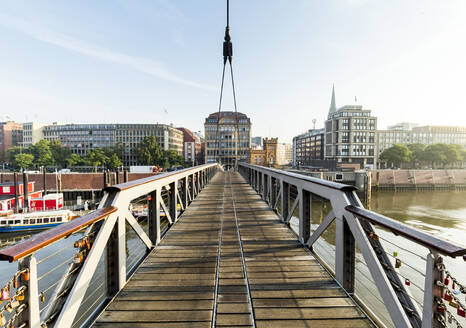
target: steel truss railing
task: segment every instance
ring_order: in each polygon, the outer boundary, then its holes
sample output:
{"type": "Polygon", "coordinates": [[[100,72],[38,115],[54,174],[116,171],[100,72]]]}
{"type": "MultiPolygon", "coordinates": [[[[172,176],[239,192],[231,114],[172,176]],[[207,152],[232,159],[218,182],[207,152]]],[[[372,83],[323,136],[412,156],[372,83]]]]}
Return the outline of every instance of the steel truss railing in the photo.
{"type": "MultiPolygon", "coordinates": [[[[394,220],[365,209],[357,196],[355,187],[261,166],[239,163],[239,171],[252,187],[260,194],[262,199],[280,216],[282,221],[289,226],[294,212],[298,207],[298,237],[302,245],[313,251],[313,246],[335,220],[336,226],[335,249],[334,253],[335,263],[334,278],[347,293],[357,299],[355,292],[356,245],[361,253],[393,324],[398,328],[420,328],[445,327],[451,315],[446,309],[442,299],[449,292],[445,283],[445,267],[441,254],[453,258],[461,256],[466,260],[466,249],[420,231],[394,220]],[[402,283],[397,264],[393,265],[373,226],[375,225],[429,249],[424,273],[425,281],[422,312],[414,302],[410,292],[404,287],[409,284],[409,279],[402,283]],[[332,209],[315,231],[311,234],[311,200],[312,194],[331,202],[332,209]],[[292,203],[291,190],[297,194],[292,203]]],[[[370,307],[366,304],[365,308],[372,315],[370,307]]],[[[455,302],[452,306],[458,308],[455,302]]],[[[452,297],[445,297],[446,301],[452,297]]]]}
{"type": "Polygon", "coordinates": [[[104,189],[105,193],[97,210],[70,222],[36,235],[15,245],[0,251],[0,259],[18,263],[18,270],[11,282],[1,292],[1,299],[7,301],[7,305],[0,309],[0,328],[4,319],[6,326],[39,328],[44,327],[71,328],[74,324],[93,277],[102,258],[106,258],[106,279],[99,285],[98,289],[106,283],[106,294],[101,304],[91,304],[95,308],[81,326],[88,326],[108,302],[124,287],[131,272],[127,272],[127,263],[134,263],[133,259],[128,261],[126,253],[126,228],[128,224],[147,248],[142,260],[161,240],[163,231],[161,213],[163,211],[170,227],[177,221],[180,212],[184,211],[214,175],[222,167],[214,163],[145,178],[111,186],[104,189]],[[131,201],[149,195],[148,232],[147,234],[130,211],[131,201]],[[38,278],[37,265],[73,246],[78,250],[71,257],[67,257],[58,265],[38,278]],[[55,243],[60,242],[79,231],[84,231],[82,238],[70,238],[67,246],[54,252],[38,261],[35,254],[55,243]],[[62,275],[43,291],[39,291],[38,281],[64,265],[68,266],[62,275]],[[40,310],[40,302],[44,300],[44,293],[54,288],[49,303],[40,310]],[[2,314],[6,308],[8,313],[2,314]]]}

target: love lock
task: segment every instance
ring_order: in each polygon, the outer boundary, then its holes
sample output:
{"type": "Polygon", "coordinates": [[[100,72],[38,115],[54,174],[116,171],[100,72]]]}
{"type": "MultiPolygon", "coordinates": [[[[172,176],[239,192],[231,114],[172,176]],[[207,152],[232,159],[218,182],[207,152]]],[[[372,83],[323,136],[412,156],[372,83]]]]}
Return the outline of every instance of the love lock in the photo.
{"type": "Polygon", "coordinates": [[[1,292],[0,295],[0,301],[10,300],[10,296],[7,288],[5,287],[4,287],[1,292]]]}
{"type": "Polygon", "coordinates": [[[21,281],[29,281],[30,277],[30,275],[29,270],[26,269],[25,271],[21,273],[21,281]]]}
{"type": "Polygon", "coordinates": [[[11,302],[9,302],[9,303],[5,305],[5,310],[9,313],[13,312],[13,308],[11,304],[11,302]]]}
{"type": "Polygon", "coordinates": [[[24,292],[20,292],[22,293],[19,293],[15,296],[16,300],[21,301],[23,301],[25,297],[24,294],[24,292]]]}
{"type": "Polygon", "coordinates": [[[14,309],[15,308],[19,306],[20,304],[18,300],[17,300],[15,296],[11,301],[10,303],[12,308],[14,309]]]}
{"type": "Polygon", "coordinates": [[[7,321],[2,311],[0,314],[0,326],[4,326],[7,322],[7,321]]]}

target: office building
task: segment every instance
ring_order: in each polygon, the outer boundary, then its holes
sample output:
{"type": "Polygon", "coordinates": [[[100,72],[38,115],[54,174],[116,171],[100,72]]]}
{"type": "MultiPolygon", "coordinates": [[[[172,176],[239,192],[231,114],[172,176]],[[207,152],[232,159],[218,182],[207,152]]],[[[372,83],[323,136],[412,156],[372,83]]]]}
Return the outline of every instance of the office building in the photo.
{"type": "Polygon", "coordinates": [[[333,87],[332,94],[331,105],[329,110],[328,117],[325,123],[325,159],[331,159],[336,160],[337,165],[341,166],[358,164],[360,168],[376,168],[376,140],[377,118],[371,115],[371,110],[365,109],[360,105],[347,105],[337,109],[335,98],[335,91],[333,87]]]}
{"type": "Polygon", "coordinates": [[[98,148],[113,147],[119,144],[124,145],[125,150],[122,161],[125,166],[135,165],[139,164],[137,157],[136,150],[137,145],[147,136],[155,135],[162,150],[174,149],[181,156],[183,152],[183,132],[171,126],[163,124],[66,124],[62,125],[54,124],[43,127],[43,134],[45,140],[59,140],[63,147],[67,147],[74,153],[84,157],[88,150],[98,148]]]}
{"type": "Polygon", "coordinates": [[[292,147],[292,167],[312,167],[316,166],[316,160],[324,160],[324,139],[325,129],[311,129],[306,132],[294,137],[292,147]]]}
{"type": "Polygon", "coordinates": [[[33,145],[38,142],[44,138],[43,129],[45,125],[45,124],[34,122],[24,122],[23,125],[22,134],[23,132],[23,146],[27,148],[31,145],[33,145]]]}
{"type": "Polygon", "coordinates": [[[229,111],[225,112],[218,112],[210,114],[205,120],[205,133],[206,149],[205,153],[206,163],[218,162],[226,166],[227,168],[234,167],[235,163],[236,145],[237,143],[237,149],[238,161],[243,161],[247,162],[249,159],[249,151],[251,144],[251,121],[245,114],[229,111]],[[236,144],[237,128],[239,138],[236,144]]]}
{"type": "Polygon", "coordinates": [[[403,122],[402,122],[391,126],[388,126],[387,130],[410,130],[414,127],[416,127],[419,125],[415,123],[403,122]]]}
{"type": "Polygon", "coordinates": [[[292,148],[292,144],[282,143],[277,143],[277,163],[279,166],[290,165],[292,161],[292,155],[293,153],[292,148]]]}
{"type": "Polygon", "coordinates": [[[254,137],[252,137],[251,140],[251,148],[261,148],[262,146],[262,137],[258,136],[254,137]]]}
{"type": "Polygon", "coordinates": [[[165,151],[171,149],[175,150],[178,155],[183,155],[183,132],[179,130],[171,125],[159,124],[115,124],[115,144],[124,144],[125,148],[125,153],[123,161],[124,165],[126,166],[139,164],[136,152],[136,148],[143,139],[148,136],[154,135],[157,137],[157,141],[161,149],[165,151]]]}
{"type": "Polygon", "coordinates": [[[466,127],[450,126],[411,126],[406,129],[397,129],[398,124],[390,127],[386,130],[381,130],[377,131],[378,155],[395,144],[401,144],[405,145],[419,143],[426,145],[429,145],[437,143],[452,144],[458,144],[464,146],[466,149],[466,127]]]}

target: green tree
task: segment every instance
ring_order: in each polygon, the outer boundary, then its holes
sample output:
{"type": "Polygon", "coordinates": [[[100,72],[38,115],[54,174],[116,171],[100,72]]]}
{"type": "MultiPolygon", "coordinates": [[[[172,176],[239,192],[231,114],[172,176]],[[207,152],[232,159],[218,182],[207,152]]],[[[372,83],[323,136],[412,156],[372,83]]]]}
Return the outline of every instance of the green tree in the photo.
{"type": "Polygon", "coordinates": [[[466,148],[464,146],[457,144],[453,144],[452,146],[456,148],[458,152],[460,159],[459,157],[459,162],[465,162],[466,160],[466,148]]]}
{"type": "Polygon", "coordinates": [[[173,166],[183,165],[184,163],[184,157],[178,154],[175,150],[171,149],[164,151],[162,153],[161,159],[159,163],[162,164],[164,168],[167,168],[173,166]]]}
{"type": "Polygon", "coordinates": [[[84,163],[83,157],[82,159],[79,155],[72,153],[74,154],[70,154],[65,160],[66,164],[67,167],[82,164],[80,163],[84,163]]]}
{"type": "Polygon", "coordinates": [[[425,160],[424,152],[426,147],[427,146],[421,143],[416,143],[414,144],[408,144],[407,147],[410,150],[411,154],[411,159],[412,167],[415,168],[425,160]]]}
{"type": "Polygon", "coordinates": [[[434,168],[435,164],[435,163],[439,163],[445,165],[445,164],[447,160],[444,147],[444,144],[438,143],[427,146],[424,153],[425,159],[431,163],[431,167],[434,168]]]}
{"type": "Polygon", "coordinates": [[[28,149],[23,149],[22,147],[16,146],[14,146],[7,149],[6,154],[6,161],[10,163],[14,163],[15,162],[15,158],[17,154],[25,153],[29,153],[28,149]]]}
{"type": "Polygon", "coordinates": [[[25,153],[21,154],[16,154],[13,162],[13,166],[17,169],[26,169],[31,167],[33,163],[34,159],[34,157],[32,154],[28,154],[25,153]]]}
{"type": "Polygon", "coordinates": [[[461,153],[456,146],[452,144],[449,144],[444,146],[444,151],[446,159],[445,164],[450,165],[457,163],[462,161],[463,157],[461,153]]]}
{"type": "Polygon", "coordinates": [[[145,137],[137,146],[136,149],[136,153],[139,163],[143,165],[154,165],[159,164],[160,166],[160,162],[162,155],[162,151],[157,141],[157,137],[153,135],[145,137]]]}
{"type": "Polygon", "coordinates": [[[118,157],[116,153],[113,153],[108,159],[105,164],[108,169],[114,170],[123,165],[123,164],[119,157],[118,157]]]}
{"type": "Polygon", "coordinates": [[[54,162],[57,166],[62,167],[66,167],[70,165],[69,162],[70,156],[72,155],[71,150],[67,147],[63,147],[60,142],[61,141],[55,140],[49,142],[49,146],[51,151],[54,162]]]}
{"type": "Polygon", "coordinates": [[[96,149],[88,150],[85,159],[86,164],[90,165],[94,167],[94,172],[97,172],[98,166],[103,165],[108,161],[108,157],[105,155],[104,151],[100,148],[94,148],[96,149]]]}
{"type": "Polygon", "coordinates": [[[381,155],[380,154],[380,159],[385,162],[390,163],[396,167],[400,167],[402,163],[406,163],[410,162],[411,158],[410,157],[411,153],[409,149],[404,145],[400,144],[394,144],[393,146],[383,151],[381,155]]]}
{"type": "Polygon", "coordinates": [[[120,160],[124,157],[125,149],[125,145],[122,143],[117,143],[117,144],[111,147],[104,147],[103,150],[106,156],[110,157],[114,154],[118,155],[117,156],[120,160]]]}
{"type": "Polygon", "coordinates": [[[50,146],[49,141],[48,141],[44,139],[41,140],[35,144],[30,146],[29,148],[30,152],[34,157],[34,164],[38,166],[50,166],[54,164],[54,160],[50,146]]]}

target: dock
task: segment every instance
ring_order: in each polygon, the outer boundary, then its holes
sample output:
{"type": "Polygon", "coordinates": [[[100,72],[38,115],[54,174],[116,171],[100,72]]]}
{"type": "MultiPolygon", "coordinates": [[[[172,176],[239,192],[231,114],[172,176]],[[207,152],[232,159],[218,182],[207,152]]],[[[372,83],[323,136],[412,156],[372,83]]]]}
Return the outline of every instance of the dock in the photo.
{"type": "Polygon", "coordinates": [[[217,173],[129,279],[125,286],[97,319],[92,327],[153,327],[197,327],[254,327],[263,328],[286,327],[374,327],[365,314],[336,282],[307,249],[302,246],[290,230],[251,187],[239,173],[228,171],[217,173]]]}

